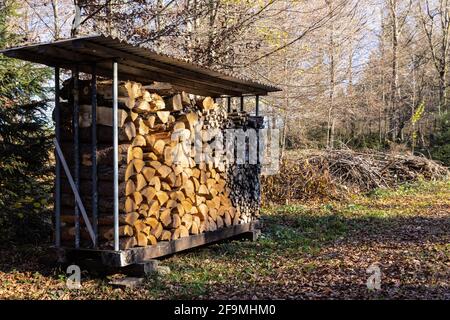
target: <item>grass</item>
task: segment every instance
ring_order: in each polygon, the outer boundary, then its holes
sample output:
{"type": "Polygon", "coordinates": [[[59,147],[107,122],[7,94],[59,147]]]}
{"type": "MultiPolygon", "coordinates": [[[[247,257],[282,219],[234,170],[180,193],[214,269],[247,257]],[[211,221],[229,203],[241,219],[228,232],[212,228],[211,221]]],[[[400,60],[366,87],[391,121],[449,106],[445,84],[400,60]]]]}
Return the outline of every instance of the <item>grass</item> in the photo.
{"type": "Polygon", "coordinates": [[[423,182],[403,186],[395,190],[376,190],[365,196],[354,196],[349,202],[312,203],[264,208],[262,212],[263,232],[258,242],[236,241],[218,244],[176,255],[164,260],[162,264],[171,268],[171,274],[149,277],[142,289],[121,291],[107,286],[107,279],[92,278],[85,272],[83,280],[83,290],[71,291],[64,287],[65,277],[63,270],[50,268],[39,263],[29,250],[6,253],[0,259],[0,298],[73,299],[95,298],[100,299],[164,299],[245,298],[249,299],[270,298],[304,299],[345,298],[385,299],[394,298],[424,298],[440,299],[449,298],[450,242],[450,182],[423,182]],[[369,291],[364,284],[367,278],[366,268],[372,263],[380,263],[383,275],[381,292],[369,291]],[[6,256],[10,255],[17,271],[13,271],[6,256]]]}

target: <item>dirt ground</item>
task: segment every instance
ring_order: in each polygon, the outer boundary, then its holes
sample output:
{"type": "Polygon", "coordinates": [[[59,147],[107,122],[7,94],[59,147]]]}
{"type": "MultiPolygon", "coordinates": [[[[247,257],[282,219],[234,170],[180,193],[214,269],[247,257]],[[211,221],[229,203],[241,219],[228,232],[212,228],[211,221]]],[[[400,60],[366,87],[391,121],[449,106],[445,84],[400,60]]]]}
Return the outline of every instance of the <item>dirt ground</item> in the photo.
{"type": "Polygon", "coordinates": [[[379,190],[365,196],[357,196],[346,202],[315,203],[267,208],[263,211],[264,230],[262,235],[257,242],[231,242],[214,245],[185,253],[181,253],[162,261],[162,265],[171,267],[170,274],[147,277],[143,287],[132,290],[114,289],[108,285],[109,278],[96,277],[83,270],[81,290],[69,290],[66,286],[66,275],[63,269],[42,263],[46,245],[36,246],[6,246],[0,250],[0,299],[355,299],[450,299],[450,182],[439,182],[405,186],[395,190],[379,190]],[[371,266],[380,270],[380,289],[367,289],[367,280],[373,274],[366,271],[371,266]]]}

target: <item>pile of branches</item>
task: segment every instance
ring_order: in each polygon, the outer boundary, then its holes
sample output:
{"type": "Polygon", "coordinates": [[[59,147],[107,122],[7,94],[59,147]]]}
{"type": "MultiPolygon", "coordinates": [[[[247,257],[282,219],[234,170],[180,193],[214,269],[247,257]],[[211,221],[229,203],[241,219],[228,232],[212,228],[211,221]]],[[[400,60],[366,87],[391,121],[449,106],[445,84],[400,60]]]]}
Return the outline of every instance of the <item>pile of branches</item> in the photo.
{"type": "Polygon", "coordinates": [[[380,153],[362,153],[349,150],[331,150],[329,151],[314,151],[288,154],[282,162],[279,174],[263,177],[262,186],[262,199],[264,204],[277,203],[287,203],[318,198],[325,199],[340,199],[351,193],[367,192],[379,188],[391,188],[409,182],[413,182],[421,179],[429,181],[440,180],[450,177],[448,169],[436,162],[423,157],[404,154],[380,153]]]}

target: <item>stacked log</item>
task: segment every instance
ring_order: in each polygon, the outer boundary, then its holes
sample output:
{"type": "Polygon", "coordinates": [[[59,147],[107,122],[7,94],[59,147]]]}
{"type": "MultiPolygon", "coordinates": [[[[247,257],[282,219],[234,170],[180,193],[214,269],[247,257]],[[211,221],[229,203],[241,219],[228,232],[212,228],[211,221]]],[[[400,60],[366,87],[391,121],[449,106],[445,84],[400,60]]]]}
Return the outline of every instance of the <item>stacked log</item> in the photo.
{"type": "MultiPolygon", "coordinates": [[[[260,183],[261,165],[258,163],[247,163],[241,164],[237,162],[236,155],[234,161],[227,163],[227,187],[231,190],[230,197],[233,204],[240,214],[241,220],[244,223],[250,222],[253,218],[258,218],[260,214],[260,183]]],[[[225,124],[225,129],[238,129],[246,131],[249,129],[259,129],[263,128],[263,117],[253,116],[243,111],[234,111],[228,114],[225,124]]],[[[246,156],[248,159],[248,149],[246,156]]],[[[249,143],[248,138],[246,142],[249,143]]]]}
{"type": "Polygon", "coordinates": [[[260,216],[260,178],[261,168],[259,165],[245,164],[240,165],[236,164],[232,164],[227,167],[227,186],[231,191],[229,196],[233,204],[240,216],[242,223],[247,223],[260,216]]]}
{"type": "MultiPolygon", "coordinates": [[[[119,85],[119,173],[120,249],[155,245],[159,241],[168,241],[249,222],[254,218],[259,206],[259,176],[258,171],[239,168],[225,163],[217,151],[213,152],[212,148],[220,139],[227,122],[227,113],[209,97],[201,97],[175,91],[168,85],[155,83],[147,87],[135,82],[124,82],[119,85]],[[199,155],[197,136],[203,143],[203,154],[199,155]]],[[[97,133],[99,143],[97,152],[99,205],[99,239],[102,247],[112,247],[113,231],[113,169],[111,84],[106,82],[98,84],[97,133]]],[[[80,129],[79,133],[81,161],[80,176],[80,192],[88,214],[91,209],[91,126],[90,90],[87,82],[80,81],[80,129]]],[[[67,102],[60,104],[63,111],[62,146],[66,160],[72,167],[73,151],[72,131],[71,124],[72,114],[71,83],[66,83],[62,91],[66,93],[67,102]]],[[[61,218],[63,225],[62,240],[73,241],[75,232],[73,211],[74,197],[67,182],[63,179],[62,196],[63,214],[61,218]]],[[[82,221],[81,238],[87,241],[89,237],[82,221]]]]}

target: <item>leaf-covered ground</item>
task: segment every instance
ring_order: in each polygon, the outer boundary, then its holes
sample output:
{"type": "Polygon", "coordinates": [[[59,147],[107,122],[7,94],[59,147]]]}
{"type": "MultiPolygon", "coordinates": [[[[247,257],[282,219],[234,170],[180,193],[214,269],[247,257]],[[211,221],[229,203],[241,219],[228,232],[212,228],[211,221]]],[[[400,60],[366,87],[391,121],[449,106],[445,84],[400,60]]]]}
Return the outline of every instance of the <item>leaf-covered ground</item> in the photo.
{"type": "Polygon", "coordinates": [[[263,236],[256,242],[232,242],[215,245],[170,257],[161,263],[171,268],[171,274],[149,277],[143,288],[132,290],[113,289],[109,286],[107,278],[94,277],[83,271],[82,290],[68,290],[65,285],[64,270],[40,263],[45,247],[12,247],[0,249],[0,298],[57,299],[171,299],[176,298],[199,299],[335,299],[350,298],[373,299],[450,299],[450,182],[404,186],[394,191],[377,191],[368,196],[357,196],[345,203],[294,205],[265,209],[263,217],[264,225],[263,236]],[[381,269],[381,290],[369,290],[366,285],[368,277],[367,268],[375,262],[381,269]]]}

